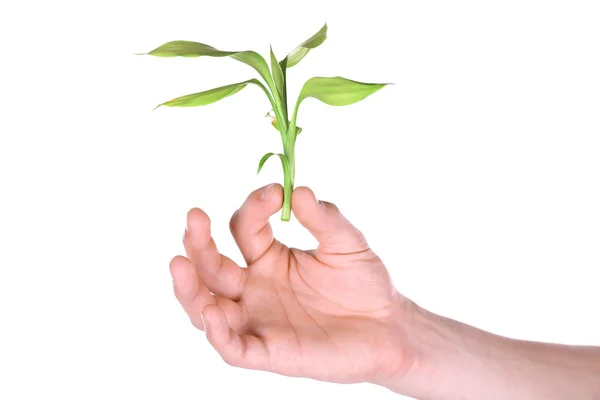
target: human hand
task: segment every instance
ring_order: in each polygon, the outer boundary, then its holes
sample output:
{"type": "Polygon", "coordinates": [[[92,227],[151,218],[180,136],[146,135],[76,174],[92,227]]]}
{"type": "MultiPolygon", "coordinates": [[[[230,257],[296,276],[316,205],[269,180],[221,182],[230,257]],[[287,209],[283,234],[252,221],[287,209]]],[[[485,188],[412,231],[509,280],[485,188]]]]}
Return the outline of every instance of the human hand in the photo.
{"type": "Polygon", "coordinates": [[[176,256],[170,264],[176,295],[195,327],[206,331],[208,340],[229,365],[340,383],[371,382],[419,399],[596,399],[600,394],[600,347],[563,346],[515,340],[498,336],[424,310],[398,293],[394,287],[383,263],[371,250],[362,234],[346,220],[333,204],[317,201],[310,189],[301,187],[294,190],[292,206],[296,218],[320,242],[317,250],[305,251],[287,247],[273,238],[269,217],[280,210],[282,202],[281,185],[270,185],[252,193],[231,219],[230,228],[248,267],[240,268],[230,259],[219,253],[210,234],[210,220],[202,210],[192,209],[188,214],[184,245],[188,257],[176,256]]]}
{"type": "Polygon", "coordinates": [[[296,188],[293,194],[293,212],[297,219],[320,242],[317,250],[303,251],[288,247],[274,239],[268,217],[280,211],[283,193],[281,185],[273,184],[253,192],[231,219],[230,230],[248,266],[242,269],[229,258],[219,253],[210,233],[210,219],[202,210],[195,208],[188,213],[184,245],[187,257],[176,256],[170,264],[175,293],[194,326],[206,332],[209,341],[227,363],[236,367],[264,370],[290,376],[299,376],[340,383],[370,382],[383,385],[391,379],[403,376],[412,367],[414,357],[403,329],[413,304],[397,292],[383,263],[369,247],[363,235],[346,220],[334,204],[317,201],[311,189],[303,187],[296,188]]]}

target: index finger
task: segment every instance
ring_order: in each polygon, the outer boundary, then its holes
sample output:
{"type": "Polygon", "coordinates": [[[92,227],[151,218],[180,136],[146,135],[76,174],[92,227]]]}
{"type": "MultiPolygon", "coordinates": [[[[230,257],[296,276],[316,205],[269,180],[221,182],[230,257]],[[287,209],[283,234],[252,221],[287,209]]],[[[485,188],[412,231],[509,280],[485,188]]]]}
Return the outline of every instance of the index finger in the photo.
{"type": "Polygon", "coordinates": [[[283,188],[278,184],[271,184],[252,192],[241,207],[233,215],[230,222],[230,230],[247,264],[250,265],[263,255],[269,248],[274,241],[273,232],[269,222],[269,218],[281,209],[283,198],[283,188]]]}

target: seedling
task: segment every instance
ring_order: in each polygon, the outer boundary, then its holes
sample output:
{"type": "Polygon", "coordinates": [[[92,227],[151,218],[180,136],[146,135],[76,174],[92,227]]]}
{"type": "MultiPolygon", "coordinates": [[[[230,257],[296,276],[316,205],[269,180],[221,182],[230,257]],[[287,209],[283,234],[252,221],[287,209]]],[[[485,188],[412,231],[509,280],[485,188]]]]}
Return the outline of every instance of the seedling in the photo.
{"type": "Polygon", "coordinates": [[[222,51],[202,43],[187,41],[170,41],[145,54],[161,57],[199,57],[203,56],[216,57],[230,57],[251,66],[260,76],[266,84],[255,78],[201,92],[175,98],[156,106],[185,107],[193,107],[207,105],[237,93],[249,84],[257,85],[264,93],[270,102],[274,115],[267,113],[272,119],[272,124],[280,133],[283,146],[283,153],[267,153],[259,160],[258,173],[269,158],[274,155],[278,156],[283,167],[284,179],[284,194],[281,217],[282,221],[289,221],[291,212],[291,201],[295,175],[295,146],[296,140],[302,129],[296,125],[299,107],[303,100],[312,97],[332,106],[343,106],[352,104],[360,101],[384,87],[387,84],[363,83],[340,77],[313,77],[305,83],[297,99],[290,118],[287,95],[287,69],[297,65],[310,51],[323,43],[327,34],[326,23],[318,32],[298,46],[279,62],[270,48],[270,69],[264,58],[255,51],[222,51]]]}

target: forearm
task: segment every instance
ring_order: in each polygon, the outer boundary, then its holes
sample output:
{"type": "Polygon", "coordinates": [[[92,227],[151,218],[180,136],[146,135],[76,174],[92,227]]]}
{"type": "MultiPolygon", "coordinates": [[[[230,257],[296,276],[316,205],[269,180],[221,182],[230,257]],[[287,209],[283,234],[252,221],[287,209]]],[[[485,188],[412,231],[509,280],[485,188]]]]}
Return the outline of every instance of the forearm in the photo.
{"type": "Polygon", "coordinates": [[[414,350],[414,364],[406,375],[391,380],[387,385],[391,390],[423,400],[486,399],[587,400],[600,399],[600,347],[566,346],[515,340],[494,335],[475,328],[416,308],[403,328],[414,350]]]}

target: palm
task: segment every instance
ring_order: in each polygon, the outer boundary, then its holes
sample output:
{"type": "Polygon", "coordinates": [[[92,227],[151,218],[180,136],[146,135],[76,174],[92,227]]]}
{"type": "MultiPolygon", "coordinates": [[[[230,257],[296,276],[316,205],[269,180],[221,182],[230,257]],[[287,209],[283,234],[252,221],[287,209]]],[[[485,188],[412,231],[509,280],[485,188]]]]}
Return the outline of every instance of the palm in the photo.
{"type": "Polygon", "coordinates": [[[375,374],[382,360],[364,358],[364,354],[381,354],[381,351],[365,352],[364,343],[370,343],[374,346],[389,346],[393,336],[386,334],[387,321],[395,311],[393,293],[388,274],[378,257],[370,250],[350,255],[339,255],[329,256],[315,252],[311,254],[276,243],[267,254],[249,267],[249,277],[241,302],[250,317],[249,328],[252,333],[262,338],[270,350],[271,368],[287,375],[298,375],[330,380],[355,381],[364,378],[364,371],[368,370],[375,374]],[[342,356],[346,360],[339,365],[343,371],[333,370],[330,366],[342,356]],[[360,371],[360,376],[353,376],[353,371],[360,371]],[[294,363],[287,362],[291,356],[295,359],[294,363]]]}
{"type": "MultiPolygon", "coordinates": [[[[243,208],[232,221],[232,231],[249,267],[241,270],[226,257],[220,256],[221,264],[220,281],[230,280],[229,288],[219,287],[216,278],[213,284],[210,273],[202,277],[215,296],[211,306],[211,299],[198,306],[187,303],[181,292],[177,295],[195,325],[202,329],[204,324],[198,320],[199,311],[207,320],[207,314],[214,311],[213,322],[221,320],[231,327],[228,341],[238,343],[225,348],[213,334],[209,339],[228,363],[255,369],[264,369],[283,374],[346,383],[383,379],[400,369],[405,360],[403,356],[406,346],[394,325],[405,304],[394,288],[383,263],[368,247],[359,232],[355,230],[349,233],[354,237],[339,236],[340,242],[330,241],[330,245],[316,234],[321,243],[319,250],[307,252],[288,247],[273,239],[269,225],[262,228],[263,244],[259,232],[253,243],[235,232],[237,221],[242,219],[243,208]]],[[[194,264],[205,264],[207,255],[218,253],[207,250],[199,251],[188,243],[186,250],[194,264]]],[[[210,294],[198,290],[201,295],[194,298],[206,298],[210,294]]]]}

